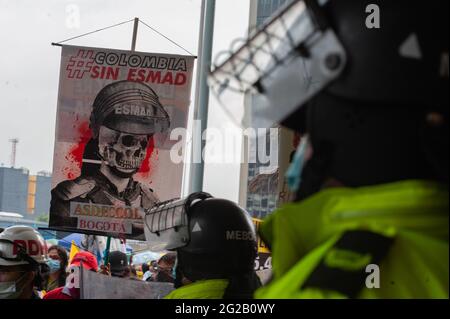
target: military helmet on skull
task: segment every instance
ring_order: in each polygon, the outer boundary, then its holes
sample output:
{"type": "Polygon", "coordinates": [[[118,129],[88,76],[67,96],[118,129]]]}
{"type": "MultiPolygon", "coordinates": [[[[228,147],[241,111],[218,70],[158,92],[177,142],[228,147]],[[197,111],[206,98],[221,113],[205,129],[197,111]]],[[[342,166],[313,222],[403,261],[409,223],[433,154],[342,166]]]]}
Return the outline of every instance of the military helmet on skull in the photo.
{"type": "Polygon", "coordinates": [[[147,85],[141,82],[125,81],[118,81],[104,87],[97,95],[93,104],[93,108],[90,120],[90,126],[93,131],[94,137],[98,137],[100,126],[106,126],[111,129],[125,133],[143,135],[149,135],[166,132],[170,126],[170,117],[160,102],[156,93],[147,85]]]}

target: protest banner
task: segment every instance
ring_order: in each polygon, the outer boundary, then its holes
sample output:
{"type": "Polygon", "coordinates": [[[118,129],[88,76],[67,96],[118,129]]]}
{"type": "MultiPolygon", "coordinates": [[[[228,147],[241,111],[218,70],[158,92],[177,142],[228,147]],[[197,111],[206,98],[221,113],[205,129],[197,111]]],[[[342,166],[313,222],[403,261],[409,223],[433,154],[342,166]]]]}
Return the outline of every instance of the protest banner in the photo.
{"type": "Polygon", "coordinates": [[[186,128],[190,99],[193,68],[195,56],[189,56],[149,53],[62,45],[62,52],[56,126],[50,216],[50,227],[60,230],[141,240],[145,240],[142,219],[143,211],[159,200],[165,200],[180,196],[182,183],[183,163],[175,163],[170,160],[170,149],[176,142],[169,139],[170,131],[175,128],[186,128]]]}

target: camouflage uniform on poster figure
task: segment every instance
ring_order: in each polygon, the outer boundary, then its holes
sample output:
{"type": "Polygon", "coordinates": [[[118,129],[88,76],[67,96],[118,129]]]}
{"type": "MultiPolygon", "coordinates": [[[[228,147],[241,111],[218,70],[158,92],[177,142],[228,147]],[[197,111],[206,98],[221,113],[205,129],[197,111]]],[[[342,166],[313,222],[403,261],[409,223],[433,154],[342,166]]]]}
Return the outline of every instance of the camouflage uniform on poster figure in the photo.
{"type": "MultiPolygon", "coordinates": [[[[58,184],[52,191],[51,209],[52,217],[52,226],[61,226],[71,228],[77,227],[77,219],[70,216],[70,202],[99,204],[120,207],[139,207],[144,209],[149,208],[157,201],[157,197],[151,189],[133,179],[133,175],[139,170],[146,156],[147,148],[154,134],[167,132],[170,126],[170,119],[168,114],[162,106],[156,93],[148,86],[140,82],[120,81],[108,85],[99,92],[95,99],[90,119],[90,127],[93,133],[93,139],[87,144],[83,158],[98,158],[101,162],[100,168],[88,163],[83,163],[82,173],[77,179],[64,181],[58,184]]],[[[136,222],[132,227],[134,236],[143,237],[143,226],[136,222]]]]}

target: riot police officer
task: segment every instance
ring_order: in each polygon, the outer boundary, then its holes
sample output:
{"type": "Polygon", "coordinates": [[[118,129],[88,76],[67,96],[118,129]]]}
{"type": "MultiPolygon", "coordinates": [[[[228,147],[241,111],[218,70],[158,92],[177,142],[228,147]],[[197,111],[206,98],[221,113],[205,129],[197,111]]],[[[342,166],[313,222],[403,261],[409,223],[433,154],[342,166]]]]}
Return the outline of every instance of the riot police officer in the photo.
{"type": "MultiPolygon", "coordinates": [[[[448,1],[436,1],[424,3],[408,1],[337,1],[292,1],[246,45],[249,50],[240,50],[239,55],[249,51],[255,57],[269,56],[265,66],[234,55],[222,65],[225,73],[231,65],[237,71],[229,77],[234,81],[251,83],[257,100],[252,111],[255,120],[259,116],[269,123],[277,122],[304,134],[302,146],[294,160],[290,176],[297,175],[297,201],[284,206],[264,221],[261,234],[272,249],[274,280],[256,292],[257,298],[449,298],[448,194],[448,1]],[[275,47],[257,47],[256,41],[265,36],[275,47]],[[256,72],[260,72],[259,78],[248,78],[256,72]]],[[[219,68],[211,76],[216,77],[223,70],[219,68]]]]}
{"type": "Polygon", "coordinates": [[[236,204],[228,200],[213,197],[209,194],[201,192],[192,194],[185,199],[165,204],[159,204],[146,213],[146,238],[149,245],[177,251],[177,259],[175,269],[175,290],[168,295],[166,299],[219,299],[223,298],[242,299],[252,298],[253,293],[261,284],[254,267],[257,249],[256,233],[249,214],[236,204]],[[164,221],[156,223],[157,218],[164,221]]]}

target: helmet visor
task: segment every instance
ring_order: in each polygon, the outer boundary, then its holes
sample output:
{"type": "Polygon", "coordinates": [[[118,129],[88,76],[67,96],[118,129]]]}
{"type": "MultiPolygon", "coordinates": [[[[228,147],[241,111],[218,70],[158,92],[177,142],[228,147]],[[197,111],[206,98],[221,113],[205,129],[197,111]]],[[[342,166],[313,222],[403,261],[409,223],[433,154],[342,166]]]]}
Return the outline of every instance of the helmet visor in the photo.
{"type": "Polygon", "coordinates": [[[251,35],[247,41],[222,62],[216,60],[215,66],[209,76],[208,82],[217,100],[234,122],[244,127],[263,128],[271,127],[287,117],[340,75],[345,65],[346,55],[343,47],[332,29],[326,25],[326,20],[322,17],[320,9],[317,5],[313,6],[314,1],[304,1],[298,0],[290,3],[278,11],[273,18],[251,35]]]}
{"type": "Polygon", "coordinates": [[[211,197],[209,194],[200,192],[201,193],[195,193],[184,199],[175,199],[160,203],[155,205],[150,209],[146,211],[144,219],[145,231],[146,240],[151,251],[155,251],[172,250],[186,246],[190,241],[190,237],[188,211],[191,205],[198,200],[200,200],[211,197]]]}

